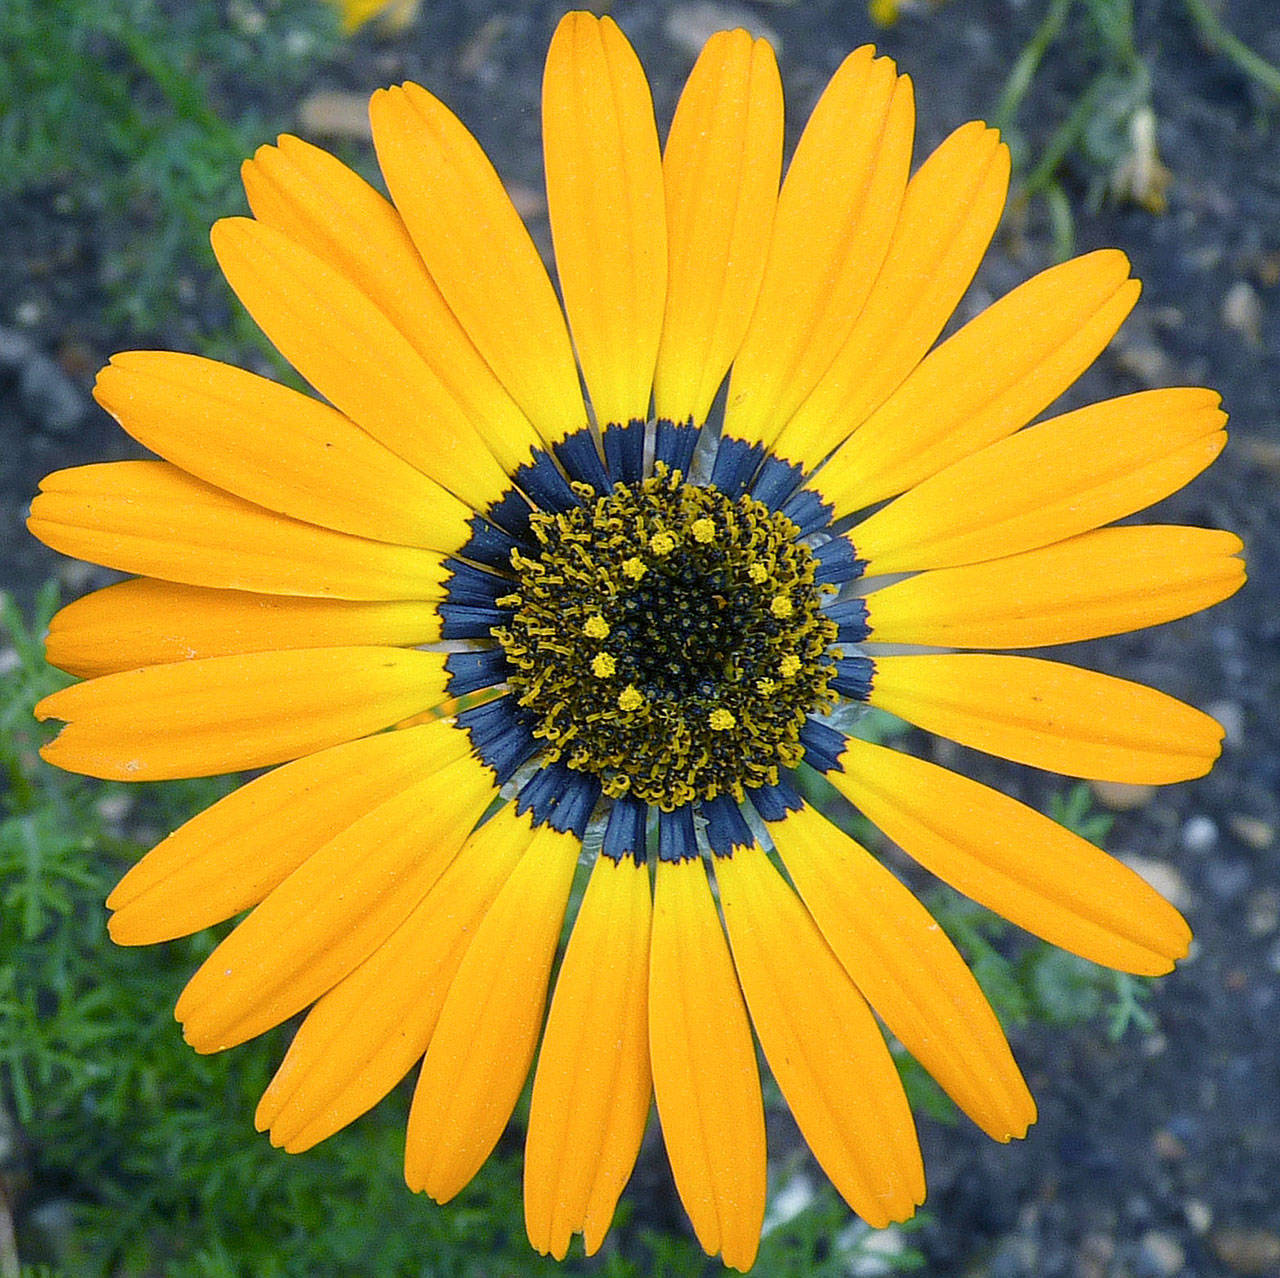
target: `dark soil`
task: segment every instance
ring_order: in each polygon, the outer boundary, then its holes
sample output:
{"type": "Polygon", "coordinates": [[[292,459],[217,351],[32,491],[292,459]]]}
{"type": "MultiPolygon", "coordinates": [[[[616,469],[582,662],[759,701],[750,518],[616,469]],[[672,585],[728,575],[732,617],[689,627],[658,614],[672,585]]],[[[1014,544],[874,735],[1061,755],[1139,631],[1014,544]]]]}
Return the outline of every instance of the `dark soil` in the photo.
{"type": "MultiPolygon", "coordinates": [[[[1248,588],[1207,615],[1089,646],[1082,661],[1165,689],[1215,713],[1228,729],[1225,755],[1208,779],[1121,799],[1110,849],[1156,862],[1198,935],[1192,958],[1152,990],[1158,1033],[1110,1042],[1099,1023],[1018,1032],[1014,1043],[1042,1110],[1027,1141],[1000,1148],[969,1128],[923,1124],[932,1222],[914,1236],[935,1275],[1066,1276],[1280,1274],[1280,896],[1276,840],[1280,822],[1280,617],[1275,608],[1280,512],[1280,103],[1202,45],[1180,0],[1138,0],[1137,49],[1150,69],[1160,155],[1174,175],[1164,215],[1107,199],[1090,208],[1101,172],[1084,158],[1069,158],[1063,182],[1075,215],[1078,251],[1112,244],[1128,253],[1146,290],[1134,317],[1072,395],[1073,404],[1155,385],[1208,384],[1220,390],[1232,418],[1233,443],[1213,469],[1155,511],[1156,519],[1236,529],[1245,539],[1251,578],[1248,588]]],[[[97,571],[68,564],[27,538],[20,524],[35,481],[50,468],[128,455],[131,447],[87,398],[94,371],[115,348],[187,345],[208,315],[177,315],[149,334],[121,330],[109,321],[95,247],[101,230],[92,216],[68,213],[54,190],[0,206],[6,246],[0,273],[0,586],[28,601],[38,583],[56,573],[73,593],[100,579],[97,571]]],[[[916,80],[921,155],[964,120],[991,114],[1006,76],[1046,8],[1037,0],[953,0],[931,15],[922,1],[890,32],[874,32],[859,1],[723,3],[620,0],[608,7],[634,41],[653,79],[660,119],[667,120],[701,32],[742,21],[777,36],[794,137],[825,80],[847,50],[875,38],[916,80]]],[[[547,0],[428,0],[412,30],[393,42],[362,34],[334,63],[317,67],[315,89],[361,92],[406,77],[419,79],[457,108],[528,203],[536,236],[549,241],[540,200],[538,105],[542,55],[564,4],[547,0]]],[[[1075,31],[1053,48],[1017,118],[1033,159],[1081,93],[1097,57],[1075,31]]],[[[1054,259],[1042,203],[1011,212],[964,310],[971,312],[1054,259]]],[[[1218,5],[1230,30],[1263,55],[1280,63],[1280,14],[1271,0],[1232,0],[1218,5]]],[[[1044,798],[1051,779],[974,757],[972,771],[1033,802],[1044,798]]]]}

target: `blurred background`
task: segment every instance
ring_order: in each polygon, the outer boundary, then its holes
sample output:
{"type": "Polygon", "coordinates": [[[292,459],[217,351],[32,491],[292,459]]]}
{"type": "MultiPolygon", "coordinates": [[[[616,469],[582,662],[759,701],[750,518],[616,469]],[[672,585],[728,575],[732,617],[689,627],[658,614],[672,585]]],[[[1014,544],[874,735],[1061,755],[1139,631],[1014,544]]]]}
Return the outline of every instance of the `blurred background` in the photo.
{"type": "MultiPolygon", "coordinates": [[[[1198,937],[1190,960],[1155,984],[1121,978],[1033,942],[940,888],[919,885],[996,1003],[1041,1108],[1041,1120],[1017,1146],[993,1146],[904,1060],[924,1144],[930,1195],[916,1222],[875,1235],[848,1213],[807,1156],[776,1092],[769,1093],[771,1206],[756,1274],[1129,1278],[1280,1273],[1280,728],[1277,724],[1280,612],[1275,605],[1280,524],[1280,5],[1263,0],[622,0],[591,6],[620,22],[649,70],[661,129],[702,41],[720,27],[743,25],[774,42],[787,91],[790,141],[845,53],[873,40],[916,81],[918,156],[971,117],[1000,125],[1015,154],[1014,188],[999,236],[957,318],[966,318],[1053,261],[1105,245],[1124,249],[1146,288],[1134,316],[1061,407],[1149,387],[1202,383],[1222,391],[1234,438],[1222,460],[1150,517],[1234,529],[1245,538],[1251,584],[1211,613],[1060,654],[1161,688],[1215,714],[1227,730],[1223,759],[1208,779],[1163,789],[1075,784],[931,741],[886,720],[873,730],[1034,803],[1135,866],[1186,912],[1198,937]]],[[[558,1267],[527,1250],[520,1211],[521,1112],[478,1180],[447,1208],[408,1194],[400,1174],[406,1090],[309,1154],[288,1157],[252,1131],[252,1109],[287,1044],[287,1028],[213,1059],[189,1052],[171,1015],[181,984],[218,939],[213,933],[136,952],[107,941],[101,901],[126,864],[232,783],[224,780],[130,787],[59,775],[38,762],[33,700],[66,680],[42,666],[39,637],[55,605],[111,579],[104,571],[63,560],[28,538],[21,523],[34,486],[49,469],[140,454],[89,398],[94,373],[113,351],[139,347],[192,351],[291,378],[216,275],[206,233],[215,217],[246,212],[238,163],[284,130],[327,146],[375,181],[365,105],[374,87],[413,78],[450,103],[487,148],[544,252],[549,250],[537,109],[543,54],[566,3],[537,0],[358,1],[346,10],[317,0],[3,0],[0,4],[0,964],[0,1277],[310,1275],[698,1275],[722,1272],[696,1247],[670,1184],[655,1120],[605,1250],[558,1267]]]]}

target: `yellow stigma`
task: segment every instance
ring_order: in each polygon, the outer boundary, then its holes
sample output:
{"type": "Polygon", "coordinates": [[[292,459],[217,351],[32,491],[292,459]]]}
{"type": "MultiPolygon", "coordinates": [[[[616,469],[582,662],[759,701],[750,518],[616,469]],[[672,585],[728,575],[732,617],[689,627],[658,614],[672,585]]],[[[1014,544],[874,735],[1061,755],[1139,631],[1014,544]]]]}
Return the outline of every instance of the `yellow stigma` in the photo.
{"type": "Polygon", "coordinates": [[[602,652],[597,654],[592,658],[591,667],[592,673],[600,678],[609,678],[615,673],[616,665],[614,657],[607,653],[602,652]]]}
{"type": "Polygon", "coordinates": [[[633,711],[639,709],[644,703],[644,697],[634,685],[628,685],[619,695],[617,701],[618,707],[624,711],[633,711]]]}
{"type": "Polygon", "coordinates": [[[752,562],[748,568],[748,575],[751,582],[757,585],[761,584],[767,579],[769,574],[767,569],[761,562],[752,562]]]}
{"type": "Polygon", "coordinates": [[[668,555],[674,550],[677,543],[675,537],[666,532],[660,532],[653,535],[649,541],[649,549],[656,555],[660,557],[668,555]]]}
{"type": "Polygon", "coordinates": [[[644,576],[648,568],[639,557],[631,557],[624,561],[622,565],[622,569],[626,576],[633,580],[638,581],[644,576]]]}
{"type": "Polygon", "coordinates": [[[732,712],[722,707],[716,707],[710,712],[709,719],[710,728],[717,731],[728,731],[736,726],[736,719],[732,712]]]}
{"type": "Polygon", "coordinates": [[[773,598],[770,604],[770,612],[775,618],[784,619],[790,617],[793,611],[793,605],[791,599],[784,595],[778,595],[773,598]]]}
{"type": "Polygon", "coordinates": [[[787,679],[793,677],[801,668],[802,663],[797,655],[790,653],[783,656],[780,663],[780,673],[783,679],[787,679]]]}
{"type": "Polygon", "coordinates": [[[709,518],[704,517],[696,520],[690,525],[690,530],[694,538],[698,543],[707,544],[714,540],[716,530],[714,522],[709,518]]]}
{"type": "Polygon", "coordinates": [[[583,627],[583,632],[588,638],[597,639],[604,639],[610,634],[610,628],[603,616],[597,614],[588,618],[583,627]]]}

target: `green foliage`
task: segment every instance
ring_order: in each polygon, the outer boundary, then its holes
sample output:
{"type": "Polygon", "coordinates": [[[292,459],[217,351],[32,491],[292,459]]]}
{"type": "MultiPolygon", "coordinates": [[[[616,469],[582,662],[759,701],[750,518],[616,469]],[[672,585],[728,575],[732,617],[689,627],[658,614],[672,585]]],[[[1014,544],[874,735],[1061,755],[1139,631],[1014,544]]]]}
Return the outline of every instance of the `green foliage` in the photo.
{"type": "Polygon", "coordinates": [[[305,78],[336,41],[336,24],[331,9],[315,0],[238,0],[229,4],[162,3],[158,0],[6,0],[0,28],[0,194],[54,196],[61,213],[95,215],[102,232],[102,275],[118,321],[143,331],[154,328],[188,293],[202,293],[213,273],[207,230],[216,218],[244,208],[238,182],[240,162],[286,122],[305,78]],[[236,102],[253,101],[256,108],[230,119],[226,111],[233,83],[236,102]]]}

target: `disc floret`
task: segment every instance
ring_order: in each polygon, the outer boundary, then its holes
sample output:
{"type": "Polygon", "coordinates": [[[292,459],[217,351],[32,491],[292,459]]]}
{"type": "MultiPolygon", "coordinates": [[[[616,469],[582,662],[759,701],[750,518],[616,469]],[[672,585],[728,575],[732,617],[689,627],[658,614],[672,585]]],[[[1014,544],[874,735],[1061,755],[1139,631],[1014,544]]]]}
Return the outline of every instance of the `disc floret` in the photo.
{"type": "Polygon", "coordinates": [[[807,715],[830,708],[836,626],[821,613],[816,558],[795,540],[798,529],[790,519],[749,496],[729,497],[715,488],[691,485],[659,463],[653,476],[636,485],[618,484],[604,497],[582,488],[582,504],[562,513],[535,513],[530,520],[538,553],[511,552],[517,589],[498,602],[515,610],[510,624],[494,631],[511,665],[510,684],[552,761],[598,775],[607,796],[631,795],[667,810],[726,792],[741,799],[744,787],[776,783],[781,770],[801,762],[799,734],[807,715]]]}

